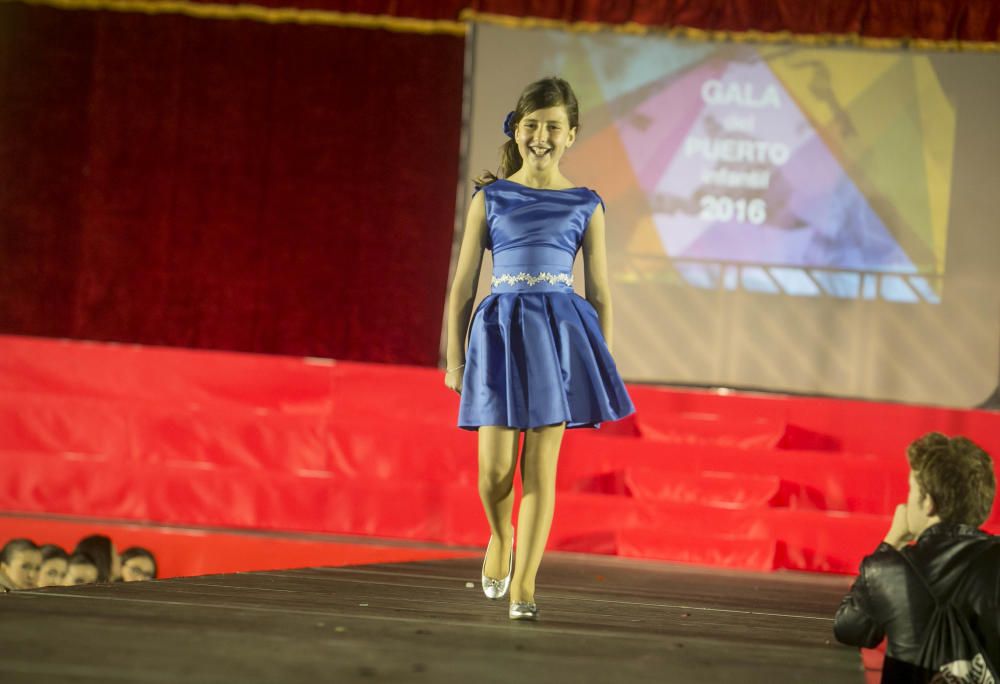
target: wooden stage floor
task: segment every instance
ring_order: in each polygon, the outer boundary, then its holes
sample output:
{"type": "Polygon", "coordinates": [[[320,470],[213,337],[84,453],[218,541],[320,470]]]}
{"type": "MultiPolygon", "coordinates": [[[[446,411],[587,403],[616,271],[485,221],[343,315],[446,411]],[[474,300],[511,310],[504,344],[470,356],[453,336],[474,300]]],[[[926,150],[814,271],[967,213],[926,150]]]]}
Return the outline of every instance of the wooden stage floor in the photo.
{"type": "Polygon", "coordinates": [[[465,682],[622,682],[863,683],[858,650],[838,645],[832,638],[832,615],[849,583],[848,577],[781,573],[761,575],[612,558],[554,553],[546,556],[539,578],[539,623],[509,622],[505,603],[485,600],[478,585],[479,560],[469,559],[205,576],[141,583],[44,589],[0,595],[0,682],[168,682],[301,683],[360,681],[465,682]]]}

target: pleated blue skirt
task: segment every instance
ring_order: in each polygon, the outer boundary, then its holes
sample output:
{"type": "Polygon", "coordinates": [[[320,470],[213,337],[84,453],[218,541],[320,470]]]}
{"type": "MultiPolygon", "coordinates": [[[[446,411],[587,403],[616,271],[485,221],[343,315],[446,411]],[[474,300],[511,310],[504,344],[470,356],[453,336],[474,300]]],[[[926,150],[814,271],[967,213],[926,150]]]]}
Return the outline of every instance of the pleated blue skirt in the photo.
{"type": "Polygon", "coordinates": [[[632,413],[634,408],[601,332],[597,313],[587,300],[572,291],[561,292],[493,293],[486,297],[477,308],[471,325],[459,412],[458,427],[473,430],[483,426],[502,426],[523,429],[566,423],[569,428],[598,427],[601,422],[617,420],[632,413]]]}

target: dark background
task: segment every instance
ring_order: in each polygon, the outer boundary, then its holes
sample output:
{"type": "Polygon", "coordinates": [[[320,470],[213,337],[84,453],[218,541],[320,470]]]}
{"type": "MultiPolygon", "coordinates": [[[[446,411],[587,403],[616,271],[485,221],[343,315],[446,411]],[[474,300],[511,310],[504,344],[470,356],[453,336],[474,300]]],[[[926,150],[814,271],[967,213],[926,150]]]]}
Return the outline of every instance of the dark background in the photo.
{"type": "MultiPolygon", "coordinates": [[[[453,229],[460,151],[464,38],[450,30],[393,30],[185,17],[181,15],[68,10],[8,2],[0,4],[0,333],[427,365],[437,364],[453,229]]],[[[1000,6],[990,0],[771,2],[480,2],[467,4],[473,11],[571,21],[634,22],[650,26],[843,34],[874,38],[994,41],[1000,39],[1000,6]]],[[[259,3],[457,21],[467,3],[302,1],[259,3]]]]}

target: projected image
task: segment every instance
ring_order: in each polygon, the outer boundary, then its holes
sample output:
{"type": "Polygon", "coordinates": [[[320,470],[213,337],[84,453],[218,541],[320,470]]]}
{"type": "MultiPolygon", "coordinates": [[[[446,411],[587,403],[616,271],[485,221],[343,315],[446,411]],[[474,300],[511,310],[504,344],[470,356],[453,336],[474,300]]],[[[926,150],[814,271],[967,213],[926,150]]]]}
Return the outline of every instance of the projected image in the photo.
{"type": "MultiPolygon", "coordinates": [[[[474,23],[466,79],[465,204],[456,211],[456,255],[476,173],[498,167],[502,120],[527,82],[556,74],[571,82],[580,102],[580,130],[559,167],[574,184],[596,189],[606,202],[608,269],[614,299],[615,359],[624,377],[637,381],[749,388],[959,406],[973,406],[994,391],[997,374],[998,251],[1000,247],[993,202],[1000,151],[1000,56],[994,53],[924,51],[902,45],[877,49],[784,43],[690,40],[663,35],[521,27],[474,23]]],[[[579,294],[586,295],[584,258],[575,264],[579,294]]],[[[490,292],[490,265],[485,261],[480,293],[490,292]]]]}
{"type": "Polygon", "coordinates": [[[622,279],[672,281],[699,288],[740,289],[771,294],[939,303],[945,260],[955,114],[927,56],[843,50],[697,44],[617,38],[615,50],[602,38],[575,37],[546,69],[565,74],[583,93],[585,128],[573,153],[582,166],[602,169],[601,178],[619,178],[607,199],[613,207],[629,206],[618,249],[627,257],[622,279]]]}

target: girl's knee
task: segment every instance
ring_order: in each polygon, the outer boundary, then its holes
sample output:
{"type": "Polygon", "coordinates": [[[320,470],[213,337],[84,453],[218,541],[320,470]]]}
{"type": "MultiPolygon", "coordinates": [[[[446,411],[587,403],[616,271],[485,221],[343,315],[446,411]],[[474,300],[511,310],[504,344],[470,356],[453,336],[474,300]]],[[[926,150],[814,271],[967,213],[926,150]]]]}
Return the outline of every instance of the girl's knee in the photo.
{"type": "Polygon", "coordinates": [[[509,491],[513,483],[513,474],[501,468],[485,468],[481,467],[479,471],[478,480],[478,487],[481,494],[490,496],[492,499],[497,495],[504,495],[509,491]]]}
{"type": "Polygon", "coordinates": [[[556,491],[556,477],[554,472],[543,472],[538,469],[526,469],[522,480],[522,487],[525,495],[533,494],[550,495],[554,495],[556,491]]]}

